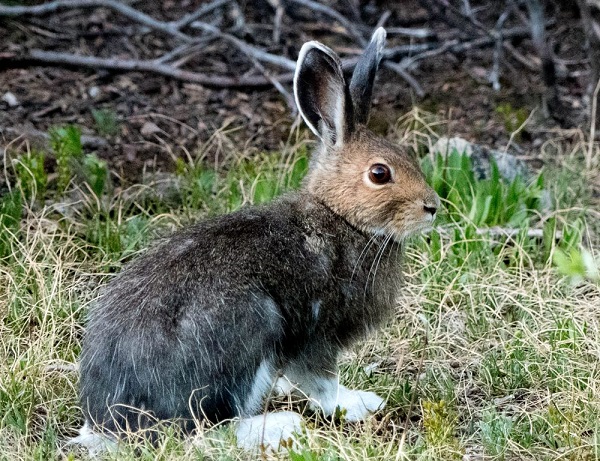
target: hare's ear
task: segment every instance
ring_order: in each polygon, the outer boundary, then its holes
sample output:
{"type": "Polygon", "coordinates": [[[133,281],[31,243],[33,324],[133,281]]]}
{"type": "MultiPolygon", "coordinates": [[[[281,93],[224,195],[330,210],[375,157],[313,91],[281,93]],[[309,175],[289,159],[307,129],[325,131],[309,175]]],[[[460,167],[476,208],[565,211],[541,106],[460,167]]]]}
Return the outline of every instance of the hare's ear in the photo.
{"type": "Polygon", "coordinates": [[[380,27],[374,33],[369,44],[357,64],[352,76],[349,88],[352,101],[354,108],[354,121],[358,124],[366,124],[368,120],[371,104],[374,82],[377,70],[382,57],[386,38],[386,30],[380,27]]]}
{"type": "Polygon", "coordinates": [[[297,105],[301,115],[308,126],[326,145],[334,145],[341,146],[351,133],[353,126],[352,108],[339,57],[331,49],[316,41],[304,43],[299,55],[294,78],[294,92],[297,105]]]}

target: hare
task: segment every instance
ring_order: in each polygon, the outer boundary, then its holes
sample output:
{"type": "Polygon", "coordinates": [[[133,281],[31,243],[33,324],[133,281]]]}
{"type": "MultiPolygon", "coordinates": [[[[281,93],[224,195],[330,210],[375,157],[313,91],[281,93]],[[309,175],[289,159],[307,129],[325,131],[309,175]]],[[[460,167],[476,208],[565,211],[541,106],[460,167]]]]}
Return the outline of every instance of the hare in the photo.
{"type": "Polygon", "coordinates": [[[374,134],[366,128],[376,71],[384,49],[385,29],[377,29],[347,84],[338,55],[315,40],[302,45],[294,78],[295,99],[303,120],[320,140],[301,189],[264,206],[246,207],[236,212],[198,223],[177,233],[135,261],[109,283],[90,312],[81,355],[81,402],[86,421],[79,442],[93,431],[114,434],[148,428],[158,420],[175,420],[185,433],[192,432],[200,419],[215,422],[240,417],[236,431],[241,446],[273,445],[300,427],[300,416],[288,411],[259,416],[265,395],[272,389],[279,371],[279,390],[303,392],[312,407],[332,416],[339,406],[351,421],[363,420],[384,406],[384,400],[374,393],[348,389],[339,384],[336,363],[340,351],[382,324],[392,314],[401,281],[402,244],[406,236],[430,226],[440,202],[436,193],[427,185],[418,164],[405,150],[374,134]]]}

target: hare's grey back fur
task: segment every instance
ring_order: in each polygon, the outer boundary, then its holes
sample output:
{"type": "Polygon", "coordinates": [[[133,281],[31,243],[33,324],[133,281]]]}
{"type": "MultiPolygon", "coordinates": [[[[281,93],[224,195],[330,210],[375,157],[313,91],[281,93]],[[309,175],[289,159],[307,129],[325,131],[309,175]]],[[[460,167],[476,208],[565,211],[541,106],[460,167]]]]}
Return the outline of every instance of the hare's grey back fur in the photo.
{"type": "Polygon", "coordinates": [[[276,370],[282,370],[291,378],[303,381],[309,397],[328,414],[334,413],[341,395],[348,403],[347,417],[357,421],[381,407],[384,401],[373,393],[348,390],[337,383],[336,360],[340,350],[378,325],[392,310],[400,281],[401,244],[405,236],[430,224],[440,200],[426,184],[417,162],[407,152],[366,130],[373,84],[386,33],[380,28],[360,60],[350,84],[346,82],[338,55],[318,42],[308,42],[302,47],[294,80],[294,90],[300,113],[322,143],[313,156],[303,188],[266,206],[246,208],[184,229],[130,265],[108,285],[91,311],[81,358],[81,401],[89,425],[116,432],[148,427],[155,420],[178,418],[184,430],[193,430],[195,418],[219,421],[235,416],[250,416],[258,412],[276,370]]]}
{"type": "Polygon", "coordinates": [[[195,225],[172,236],[169,241],[136,260],[108,286],[90,315],[81,366],[82,403],[90,419],[110,430],[135,429],[148,423],[135,409],[146,409],[159,419],[178,417],[190,421],[193,417],[220,420],[242,414],[257,371],[264,361],[276,370],[293,361],[300,361],[310,369],[325,375],[332,373],[339,350],[376,325],[390,312],[399,278],[398,247],[391,245],[382,250],[382,241],[378,239],[368,245],[371,236],[361,232],[310,195],[294,193],[266,207],[249,208],[195,225]],[[382,258],[377,276],[373,273],[375,256],[382,258]]]}

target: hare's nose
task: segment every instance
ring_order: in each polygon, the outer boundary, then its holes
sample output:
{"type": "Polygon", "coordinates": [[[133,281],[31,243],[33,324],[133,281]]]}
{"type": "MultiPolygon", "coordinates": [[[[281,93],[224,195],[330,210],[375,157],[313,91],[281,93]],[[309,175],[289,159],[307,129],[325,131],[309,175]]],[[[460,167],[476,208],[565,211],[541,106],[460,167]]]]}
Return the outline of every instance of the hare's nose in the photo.
{"type": "Polygon", "coordinates": [[[433,217],[434,216],[437,210],[437,206],[430,204],[425,204],[423,208],[426,213],[430,213],[433,217]]]}
{"type": "Polygon", "coordinates": [[[432,217],[436,215],[435,214],[440,205],[440,200],[438,195],[434,192],[433,193],[433,197],[430,198],[424,202],[423,207],[424,211],[432,215],[432,217]]]}

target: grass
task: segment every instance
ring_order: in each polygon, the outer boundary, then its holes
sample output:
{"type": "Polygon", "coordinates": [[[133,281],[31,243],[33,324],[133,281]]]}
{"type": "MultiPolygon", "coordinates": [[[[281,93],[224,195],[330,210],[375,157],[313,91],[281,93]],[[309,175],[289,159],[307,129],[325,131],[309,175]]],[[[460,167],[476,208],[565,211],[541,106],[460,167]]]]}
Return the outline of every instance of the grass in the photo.
{"type": "MultiPolygon", "coordinates": [[[[407,248],[406,281],[393,323],[343,355],[340,365],[343,383],[349,386],[377,392],[388,400],[385,411],[363,424],[326,421],[315,415],[306,415],[307,430],[299,444],[282,453],[279,458],[297,461],[436,459],[536,460],[545,459],[600,459],[600,289],[597,277],[600,221],[592,192],[595,170],[583,166],[591,161],[598,168],[600,149],[595,146],[591,157],[586,144],[563,141],[544,145],[543,157],[563,161],[533,178],[506,183],[496,174],[483,181],[471,177],[469,161],[456,152],[444,159],[423,156],[423,167],[447,208],[432,234],[414,237],[407,248]],[[540,201],[545,188],[551,196],[550,207],[540,201]],[[510,235],[485,231],[491,226],[511,231],[510,235]]],[[[300,140],[273,154],[236,150],[225,131],[218,131],[198,152],[178,162],[175,174],[147,177],[141,184],[114,192],[104,164],[81,148],[76,127],[58,127],[51,132],[53,152],[30,152],[9,157],[9,192],[0,199],[0,447],[0,459],[86,459],[86,454],[64,444],[82,423],[77,401],[77,361],[86,310],[103,282],[157,238],[196,219],[230,211],[251,203],[262,203],[299,184],[307,166],[306,147],[300,140]],[[58,159],[55,175],[44,169],[46,155],[58,159]],[[206,159],[220,158],[217,167],[206,159]]],[[[154,447],[136,439],[120,445],[119,452],[105,455],[105,459],[249,459],[236,447],[230,429],[224,424],[190,445],[165,429],[154,447]]],[[[418,117],[410,120],[411,131],[399,131],[393,136],[424,154],[428,129],[418,117]]],[[[287,401],[271,404],[285,409],[287,401]]]]}

